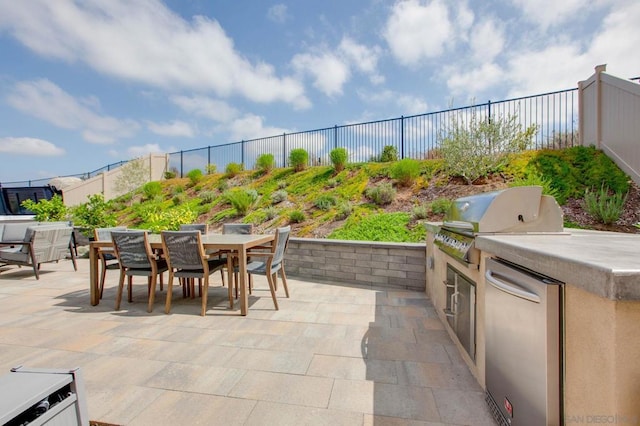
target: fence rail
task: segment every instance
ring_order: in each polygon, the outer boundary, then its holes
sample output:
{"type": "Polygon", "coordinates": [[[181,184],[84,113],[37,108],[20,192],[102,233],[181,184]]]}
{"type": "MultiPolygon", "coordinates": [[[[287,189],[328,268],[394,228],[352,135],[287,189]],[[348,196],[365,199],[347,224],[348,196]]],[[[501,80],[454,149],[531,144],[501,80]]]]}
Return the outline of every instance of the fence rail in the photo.
{"type": "MultiPolygon", "coordinates": [[[[247,169],[252,169],[259,155],[269,153],[274,155],[277,167],[287,166],[289,152],[296,148],[303,148],[308,152],[310,165],[329,165],[329,153],[333,148],[344,147],[349,151],[349,162],[366,162],[378,158],[385,146],[391,145],[396,148],[400,158],[428,159],[434,156],[441,140],[447,134],[453,119],[460,123],[467,123],[473,118],[482,119],[515,116],[523,129],[535,124],[537,131],[534,140],[534,149],[570,147],[578,143],[578,88],[540,94],[444,110],[436,112],[361,123],[350,124],[278,135],[169,153],[168,168],[181,177],[191,170],[198,168],[206,172],[208,165],[215,165],[218,171],[223,171],[229,163],[238,163],[247,169]]],[[[121,161],[90,172],[70,176],[85,179],[120,166],[126,162],[121,161]]],[[[2,186],[33,186],[46,185],[50,178],[18,182],[2,182],[2,186]]]]}

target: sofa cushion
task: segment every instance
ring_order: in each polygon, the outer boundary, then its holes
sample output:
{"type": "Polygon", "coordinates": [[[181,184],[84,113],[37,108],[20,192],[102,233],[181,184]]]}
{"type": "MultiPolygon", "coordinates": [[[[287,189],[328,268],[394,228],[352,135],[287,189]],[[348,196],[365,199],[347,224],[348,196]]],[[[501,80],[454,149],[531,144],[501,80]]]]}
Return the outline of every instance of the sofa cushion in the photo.
{"type": "Polygon", "coordinates": [[[12,262],[29,263],[30,258],[28,253],[24,253],[21,251],[21,247],[17,247],[13,248],[0,249],[0,262],[5,261],[12,262]]]}
{"type": "Polygon", "coordinates": [[[30,221],[25,222],[7,223],[3,224],[3,230],[1,238],[1,241],[24,241],[26,230],[30,227],[36,225],[36,222],[30,221]]]}

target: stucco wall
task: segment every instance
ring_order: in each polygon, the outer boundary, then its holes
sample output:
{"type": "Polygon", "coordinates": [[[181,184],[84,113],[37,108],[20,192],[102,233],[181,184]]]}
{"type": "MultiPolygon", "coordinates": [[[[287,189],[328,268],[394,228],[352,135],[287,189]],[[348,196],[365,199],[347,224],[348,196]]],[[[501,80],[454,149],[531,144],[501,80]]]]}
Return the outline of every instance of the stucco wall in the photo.
{"type": "Polygon", "coordinates": [[[305,278],[305,279],[377,286],[425,291],[426,244],[384,243],[319,239],[290,238],[286,256],[286,271],[288,276],[305,278]]]}

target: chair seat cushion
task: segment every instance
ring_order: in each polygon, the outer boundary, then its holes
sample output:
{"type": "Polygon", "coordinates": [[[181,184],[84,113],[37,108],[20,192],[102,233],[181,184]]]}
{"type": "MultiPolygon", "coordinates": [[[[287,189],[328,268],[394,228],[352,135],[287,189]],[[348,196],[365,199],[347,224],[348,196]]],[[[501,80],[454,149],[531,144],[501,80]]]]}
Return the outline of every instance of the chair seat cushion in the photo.
{"type": "MultiPolygon", "coordinates": [[[[203,277],[205,271],[201,268],[189,269],[178,269],[174,274],[176,277],[193,278],[203,277]]],[[[212,273],[224,266],[226,266],[226,259],[216,259],[218,258],[208,260],[209,273],[212,273]]]]}
{"type": "Polygon", "coordinates": [[[22,245],[18,247],[13,247],[0,250],[0,260],[4,260],[12,262],[29,262],[30,258],[30,255],[21,251],[22,245]]]}
{"type": "MultiPolygon", "coordinates": [[[[131,267],[132,268],[127,268],[126,273],[127,275],[142,276],[149,276],[151,273],[151,267],[145,267],[141,268],[131,267]]],[[[161,273],[168,270],[166,260],[162,259],[157,261],[157,273],[161,273]]]]}

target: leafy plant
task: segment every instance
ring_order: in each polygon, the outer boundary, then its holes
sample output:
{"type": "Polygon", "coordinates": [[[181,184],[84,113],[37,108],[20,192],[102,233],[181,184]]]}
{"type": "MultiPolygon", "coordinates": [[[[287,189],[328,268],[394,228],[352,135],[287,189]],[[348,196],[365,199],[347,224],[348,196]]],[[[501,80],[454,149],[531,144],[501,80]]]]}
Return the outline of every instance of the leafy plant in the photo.
{"type": "Polygon", "coordinates": [[[213,191],[203,191],[198,194],[200,199],[201,199],[201,204],[207,204],[211,203],[215,200],[217,196],[215,192],[213,191]]]}
{"type": "Polygon", "coordinates": [[[172,203],[176,206],[177,206],[183,203],[187,200],[187,195],[184,193],[179,193],[175,195],[174,195],[172,199],[172,203]]]}
{"type": "Polygon", "coordinates": [[[225,169],[225,170],[227,177],[231,178],[237,176],[243,169],[243,168],[242,164],[231,162],[232,163],[228,163],[225,169]]]}
{"type": "Polygon", "coordinates": [[[345,226],[332,232],[327,238],[332,239],[371,241],[410,242],[423,242],[426,235],[426,231],[424,227],[420,225],[410,229],[409,224],[411,217],[409,213],[401,212],[396,213],[388,213],[367,215],[363,217],[355,214],[350,216],[345,226]]]}
{"type": "Polygon", "coordinates": [[[171,179],[175,178],[177,175],[177,171],[173,170],[169,170],[169,171],[164,172],[164,178],[168,180],[171,179]]]}
{"type": "Polygon", "coordinates": [[[152,182],[147,182],[143,187],[143,192],[146,199],[152,199],[156,197],[157,196],[161,195],[162,191],[162,185],[157,181],[150,181],[152,182]]]}
{"type": "Polygon", "coordinates": [[[345,201],[340,203],[337,205],[336,220],[341,220],[346,218],[350,216],[353,211],[353,206],[349,201],[345,201]]]}
{"type": "Polygon", "coordinates": [[[256,165],[258,170],[259,170],[265,174],[267,174],[271,172],[275,166],[275,159],[273,154],[267,153],[268,154],[263,154],[258,157],[256,161],[256,165]]]}
{"type": "Polygon", "coordinates": [[[428,212],[429,214],[428,206],[424,205],[415,205],[412,210],[412,217],[417,220],[425,219],[428,218],[428,212]]]}
{"type": "Polygon", "coordinates": [[[307,165],[308,161],[308,152],[301,148],[297,148],[290,151],[289,158],[289,163],[294,169],[294,171],[299,172],[305,169],[307,165]]]}
{"type": "Polygon", "coordinates": [[[203,175],[202,170],[198,169],[193,169],[188,172],[187,175],[192,185],[196,185],[198,183],[203,180],[203,175]]]}
{"type": "Polygon", "coordinates": [[[395,163],[391,168],[390,173],[391,177],[397,181],[400,186],[411,186],[415,180],[420,174],[420,164],[417,160],[406,158],[395,163]]]}
{"type": "Polygon", "coordinates": [[[279,180],[278,182],[277,180],[277,185],[278,189],[283,189],[287,187],[287,182],[284,180],[279,180]]]}
{"type": "Polygon", "coordinates": [[[379,159],[380,162],[390,162],[397,161],[398,159],[398,152],[396,147],[392,145],[385,145],[379,159]]]}
{"type": "Polygon", "coordinates": [[[217,165],[215,164],[210,163],[206,165],[206,174],[211,175],[211,174],[215,174],[217,171],[217,165]]]}
{"type": "Polygon", "coordinates": [[[197,218],[197,214],[187,204],[171,209],[155,209],[147,213],[143,226],[147,229],[153,232],[159,232],[165,230],[178,230],[181,224],[193,223],[197,218]]]}
{"type": "Polygon", "coordinates": [[[336,188],[334,187],[338,186],[338,180],[334,178],[331,178],[327,180],[327,186],[331,188],[336,188]]]}
{"type": "Polygon", "coordinates": [[[611,224],[616,222],[620,217],[623,211],[624,205],[626,201],[628,193],[622,193],[618,192],[610,193],[609,189],[602,185],[599,192],[594,192],[587,189],[584,196],[585,206],[588,213],[601,223],[606,224],[611,224]]]}
{"type": "Polygon", "coordinates": [[[330,209],[335,205],[337,204],[337,201],[335,197],[329,194],[322,194],[315,200],[314,204],[318,209],[326,211],[330,209]]]}
{"type": "Polygon", "coordinates": [[[271,200],[273,204],[277,204],[286,200],[287,200],[288,194],[286,190],[281,190],[274,191],[271,195],[271,200]]]}
{"type": "Polygon", "coordinates": [[[559,198],[559,192],[556,188],[552,186],[552,181],[542,176],[537,173],[529,173],[524,177],[520,178],[516,178],[511,182],[509,184],[510,187],[528,186],[542,186],[542,194],[552,196],[555,198],[559,198]]]}
{"type": "Polygon", "coordinates": [[[515,115],[481,118],[476,113],[467,118],[453,116],[447,129],[439,136],[440,142],[440,147],[444,160],[445,169],[450,175],[462,177],[468,184],[472,184],[479,178],[500,170],[507,162],[507,154],[523,151],[529,147],[537,129],[533,125],[523,131],[515,115]]]}
{"type": "Polygon", "coordinates": [[[239,215],[244,215],[253,205],[257,201],[258,195],[255,190],[233,189],[225,192],[223,196],[228,203],[236,210],[239,215]]]}
{"type": "Polygon", "coordinates": [[[303,222],[306,218],[305,213],[300,210],[294,210],[289,213],[289,221],[292,223],[299,223],[303,222]]]}
{"type": "Polygon", "coordinates": [[[365,196],[378,205],[383,205],[390,204],[394,200],[396,195],[396,191],[390,183],[385,182],[373,187],[369,188],[365,191],[365,196]]]}
{"type": "Polygon", "coordinates": [[[446,198],[438,198],[430,203],[430,209],[433,214],[443,214],[447,213],[450,209],[454,202],[446,198]]]}
{"type": "Polygon", "coordinates": [[[83,233],[87,236],[93,236],[93,232],[95,228],[110,227],[116,226],[117,222],[115,214],[111,211],[111,202],[105,202],[103,194],[94,194],[87,197],[87,202],[76,206],[71,209],[72,218],[75,225],[79,227],[84,228],[83,233]]]}
{"type": "Polygon", "coordinates": [[[342,147],[339,147],[332,150],[329,155],[331,161],[336,172],[339,172],[343,170],[348,160],[348,152],[346,148],[342,147]]]}
{"type": "Polygon", "coordinates": [[[265,208],[264,207],[264,211],[266,219],[269,220],[274,219],[278,214],[277,209],[273,206],[269,206],[265,208]]]}
{"type": "Polygon", "coordinates": [[[57,193],[50,199],[41,199],[37,202],[30,199],[27,199],[21,202],[21,206],[29,210],[34,213],[36,221],[44,222],[51,221],[62,221],[67,219],[68,214],[68,210],[64,203],[62,198],[57,193]]]}
{"type": "Polygon", "coordinates": [[[180,185],[177,185],[173,187],[172,194],[173,195],[179,194],[184,192],[185,190],[184,186],[180,185]]]}

